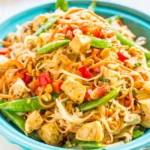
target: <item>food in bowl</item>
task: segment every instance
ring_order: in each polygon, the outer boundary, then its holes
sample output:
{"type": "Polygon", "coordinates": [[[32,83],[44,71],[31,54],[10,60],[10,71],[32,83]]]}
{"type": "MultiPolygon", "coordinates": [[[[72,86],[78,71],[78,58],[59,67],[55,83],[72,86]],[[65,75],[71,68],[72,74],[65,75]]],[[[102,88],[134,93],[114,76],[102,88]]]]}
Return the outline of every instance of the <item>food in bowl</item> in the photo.
{"type": "Polygon", "coordinates": [[[1,85],[1,92],[0,97],[2,100],[0,106],[1,112],[15,124],[28,136],[33,136],[38,135],[40,139],[46,143],[51,145],[72,148],[70,147],[93,148],[100,148],[114,143],[123,142],[128,142],[142,135],[146,128],[150,127],[149,118],[149,67],[149,59],[150,53],[138,44],[134,42],[135,36],[127,27],[123,25],[119,17],[113,17],[106,20],[92,11],[96,3],[94,1],[89,9],[77,8],[72,8],[68,10],[57,1],[57,7],[61,8],[52,13],[49,13],[38,16],[32,21],[18,27],[18,30],[14,33],[9,33],[5,40],[0,42],[5,46],[0,49],[1,85]]]}

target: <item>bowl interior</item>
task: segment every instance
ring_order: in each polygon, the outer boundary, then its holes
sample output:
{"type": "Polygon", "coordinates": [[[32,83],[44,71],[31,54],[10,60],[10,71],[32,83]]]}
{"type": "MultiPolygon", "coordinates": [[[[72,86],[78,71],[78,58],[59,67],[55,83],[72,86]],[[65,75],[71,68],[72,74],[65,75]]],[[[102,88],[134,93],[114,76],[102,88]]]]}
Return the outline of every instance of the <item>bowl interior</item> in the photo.
{"type": "MultiPolygon", "coordinates": [[[[116,4],[110,2],[98,1],[98,5],[96,9],[96,13],[99,14],[105,18],[115,15],[119,15],[123,16],[123,21],[133,32],[137,37],[142,36],[146,37],[149,41],[150,29],[150,16],[144,14],[133,9],[123,6],[116,4]]],[[[16,31],[16,25],[22,25],[24,22],[32,20],[35,16],[48,12],[54,11],[55,7],[55,3],[49,3],[44,5],[43,5],[27,10],[16,15],[5,21],[4,23],[0,24],[0,39],[4,39],[9,32],[13,32],[16,31]]],[[[43,143],[35,141],[25,136],[14,127],[11,123],[7,122],[4,117],[0,115],[0,132],[9,139],[9,140],[21,145],[22,146],[31,149],[41,150],[46,150],[50,149],[57,150],[61,149],[63,148],[52,147],[54,146],[49,146],[43,143]]],[[[107,150],[111,150],[122,149],[120,150],[132,149],[140,147],[145,144],[149,142],[150,140],[148,140],[150,133],[149,129],[143,136],[126,144],[118,146],[107,148],[107,150]]],[[[87,8],[91,1],[89,0],[84,1],[84,0],[80,1],[70,0],[69,3],[70,7],[80,7],[87,8]]],[[[144,46],[150,49],[150,41],[144,46]]]]}

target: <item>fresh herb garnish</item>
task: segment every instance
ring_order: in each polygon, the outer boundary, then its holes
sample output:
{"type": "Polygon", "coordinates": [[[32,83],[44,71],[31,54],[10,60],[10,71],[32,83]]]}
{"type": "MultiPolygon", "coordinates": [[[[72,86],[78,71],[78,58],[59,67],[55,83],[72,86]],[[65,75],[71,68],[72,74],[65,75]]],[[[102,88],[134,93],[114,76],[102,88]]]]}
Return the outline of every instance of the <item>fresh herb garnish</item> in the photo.
{"type": "Polygon", "coordinates": [[[135,68],[137,68],[141,66],[142,64],[139,62],[138,62],[134,64],[135,68]]]}
{"type": "Polygon", "coordinates": [[[111,82],[111,80],[104,77],[102,77],[98,79],[99,81],[109,83],[111,82]]]}
{"type": "Polygon", "coordinates": [[[133,139],[135,139],[143,135],[143,132],[138,129],[134,129],[133,132],[133,139]]]}
{"type": "Polygon", "coordinates": [[[126,88],[130,88],[131,86],[128,84],[126,84],[126,88]]]}

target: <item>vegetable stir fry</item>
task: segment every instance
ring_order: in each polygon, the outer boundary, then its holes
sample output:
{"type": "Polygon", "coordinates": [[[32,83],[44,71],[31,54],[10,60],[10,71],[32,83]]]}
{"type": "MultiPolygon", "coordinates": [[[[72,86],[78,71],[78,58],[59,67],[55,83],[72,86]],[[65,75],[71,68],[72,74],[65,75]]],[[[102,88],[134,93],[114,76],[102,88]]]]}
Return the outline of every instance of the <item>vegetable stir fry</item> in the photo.
{"type": "Polygon", "coordinates": [[[68,9],[68,4],[66,0],[57,0],[56,5],[56,11],[52,13],[41,14],[32,20],[18,27],[16,33],[9,33],[4,41],[0,41],[3,46],[0,50],[0,112],[11,121],[26,135],[37,140],[41,140],[50,145],[71,148],[78,148],[89,149],[102,148],[115,143],[125,143],[137,138],[145,133],[145,128],[150,128],[150,112],[149,108],[150,90],[150,70],[149,68],[150,52],[135,42],[135,35],[122,22],[120,16],[116,16],[106,19],[94,13],[96,6],[96,0],[91,4],[88,9],[80,8],[72,8],[68,9]]]}

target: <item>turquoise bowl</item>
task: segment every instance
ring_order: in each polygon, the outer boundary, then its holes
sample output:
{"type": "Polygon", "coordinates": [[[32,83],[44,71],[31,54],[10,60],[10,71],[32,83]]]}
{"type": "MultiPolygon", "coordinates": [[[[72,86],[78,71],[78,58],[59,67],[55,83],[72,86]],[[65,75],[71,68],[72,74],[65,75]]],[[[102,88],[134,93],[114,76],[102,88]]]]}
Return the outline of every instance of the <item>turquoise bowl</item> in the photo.
{"type": "MultiPolygon", "coordinates": [[[[131,30],[138,36],[143,36],[149,39],[150,31],[150,16],[138,11],[128,7],[119,5],[111,2],[102,1],[98,1],[98,5],[96,9],[96,12],[106,18],[110,16],[116,15],[120,15],[123,16],[123,22],[128,25],[131,30]]],[[[50,146],[41,142],[39,142],[27,137],[23,134],[14,126],[10,123],[2,116],[0,114],[0,134],[4,135],[11,143],[17,144],[21,146],[24,150],[62,150],[63,148],[58,147],[50,146]]],[[[0,39],[4,39],[9,32],[12,32],[16,30],[16,24],[20,25],[27,21],[31,20],[36,16],[43,13],[48,12],[54,11],[55,7],[55,3],[51,1],[51,3],[46,4],[36,7],[30,9],[22,12],[10,18],[4,22],[0,24],[0,39]]],[[[144,148],[145,149],[149,147],[150,147],[150,130],[148,130],[143,136],[126,144],[118,145],[106,148],[106,150],[136,150],[140,148],[144,148]]],[[[70,7],[74,7],[72,6],[87,8],[88,6],[91,2],[90,0],[79,0],[81,1],[73,0],[69,0],[69,3],[70,7]]],[[[150,49],[150,41],[149,43],[144,46],[150,49]]]]}

